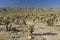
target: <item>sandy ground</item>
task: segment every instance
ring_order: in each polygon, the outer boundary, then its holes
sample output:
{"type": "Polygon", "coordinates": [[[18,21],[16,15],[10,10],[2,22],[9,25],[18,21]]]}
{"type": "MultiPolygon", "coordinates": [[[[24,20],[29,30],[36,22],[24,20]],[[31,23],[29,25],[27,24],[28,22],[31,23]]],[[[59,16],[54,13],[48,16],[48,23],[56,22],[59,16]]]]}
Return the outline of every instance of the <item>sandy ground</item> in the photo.
{"type": "MultiPolygon", "coordinates": [[[[55,26],[57,25],[53,26],[47,26],[46,23],[43,23],[37,20],[33,23],[35,23],[33,35],[32,34],[33,38],[34,39],[30,39],[33,40],[60,40],[60,25],[55,26]]],[[[21,27],[19,27],[20,31],[16,32],[18,33],[14,32],[8,31],[10,32],[6,31],[8,32],[4,31],[1,31],[0,33],[4,34],[4,35],[7,39],[8,40],[30,40],[28,37],[29,35],[29,33],[26,27],[27,26],[22,25],[18,25],[21,27]]]]}

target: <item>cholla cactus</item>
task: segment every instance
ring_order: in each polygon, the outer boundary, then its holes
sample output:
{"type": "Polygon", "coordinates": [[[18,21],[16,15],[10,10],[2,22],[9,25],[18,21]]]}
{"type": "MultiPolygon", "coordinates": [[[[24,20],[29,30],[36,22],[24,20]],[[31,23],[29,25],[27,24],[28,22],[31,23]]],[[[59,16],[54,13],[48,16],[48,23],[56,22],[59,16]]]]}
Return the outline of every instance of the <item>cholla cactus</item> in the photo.
{"type": "Polygon", "coordinates": [[[15,18],[17,19],[16,24],[19,24],[20,16],[18,15],[17,14],[15,18]]]}
{"type": "Polygon", "coordinates": [[[27,19],[26,22],[27,25],[32,25],[30,26],[34,25],[34,21],[31,19],[27,19]]]}
{"type": "Polygon", "coordinates": [[[8,18],[7,17],[4,21],[4,22],[6,26],[6,29],[8,32],[9,28],[8,30],[8,25],[10,22],[8,18]]]}
{"type": "Polygon", "coordinates": [[[50,18],[47,20],[47,24],[51,26],[54,24],[54,18],[50,18]]]}
{"type": "Polygon", "coordinates": [[[53,23],[57,21],[56,19],[58,17],[54,14],[50,14],[50,15],[47,21],[47,24],[51,26],[55,24],[53,23]]]}
{"type": "Polygon", "coordinates": [[[34,29],[34,25],[31,26],[30,24],[28,28],[31,34],[35,31],[32,30],[34,29]]]}
{"type": "Polygon", "coordinates": [[[26,21],[26,25],[28,28],[29,35],[28,38],[30,39],[34,38],[32,37],[34,30],[33,31],[34,28],[34,24],[33,20],[27,19],[26,21]]]}
{"type": "Polygon", "coordinates": [[[34,31],[33,28],[34,30],[34,25],[30,25],[28,26],[29,34],[28,38],[31,40],[33,37],[32,36],[34,31]]]}

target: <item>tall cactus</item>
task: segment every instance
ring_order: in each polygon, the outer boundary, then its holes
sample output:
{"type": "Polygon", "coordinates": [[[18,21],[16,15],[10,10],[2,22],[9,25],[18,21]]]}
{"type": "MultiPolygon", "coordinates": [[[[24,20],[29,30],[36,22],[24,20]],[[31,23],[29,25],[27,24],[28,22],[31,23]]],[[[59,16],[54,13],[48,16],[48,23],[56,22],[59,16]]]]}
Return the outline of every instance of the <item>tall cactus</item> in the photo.
{"type": "Polygon", "coordinates": [[[4,22],[6,26],[6,30],[9,31],[8,25],[10,22],[8,18],[4,20],[4,22]]]}
{"type": "Polygon", "coordinates": [[[34,31],[33,28],[34,30],[34,25],[29,25],[28,30],[29,28],[29,33],[30,33],[28,37],[29,37],[30,40],[34,39],[33,38],[33,36],[32,36],[34,31]]]}

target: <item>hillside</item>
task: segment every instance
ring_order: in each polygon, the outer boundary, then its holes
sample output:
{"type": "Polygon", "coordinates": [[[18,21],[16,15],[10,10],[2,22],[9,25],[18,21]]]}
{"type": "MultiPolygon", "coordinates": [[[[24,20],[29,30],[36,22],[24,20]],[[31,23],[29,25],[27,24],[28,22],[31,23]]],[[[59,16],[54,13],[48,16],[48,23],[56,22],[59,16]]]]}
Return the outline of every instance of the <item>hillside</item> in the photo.
{"type": "Polygon", "coordinates": [[[30,7],[18,8],[7,7],[5,8],[0,8],[0,15],[4,15],[11,14],[33,14],[31,13],[36,14],[48,14],[52,13],[56,14],[60,14],[60,8],[32,8],[30,7]]]}

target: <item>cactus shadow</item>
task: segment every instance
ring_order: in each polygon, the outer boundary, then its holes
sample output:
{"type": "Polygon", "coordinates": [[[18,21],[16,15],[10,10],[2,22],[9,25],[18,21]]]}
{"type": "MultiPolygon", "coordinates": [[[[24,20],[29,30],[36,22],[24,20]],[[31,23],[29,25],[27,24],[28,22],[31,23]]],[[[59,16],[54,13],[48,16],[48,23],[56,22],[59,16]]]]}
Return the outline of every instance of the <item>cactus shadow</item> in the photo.
{"type": "Polygon", "coordinates": [[[60,25],[56,25],[56,27],[60,27],[60,25]]]}
{"type": "Polygon", "coordinates": [[[25,30],[17,30],[17,32],[23,32],[25,30]]]}
{"type": "Polygon", "coordinates": [[[11,29],[8,30],[11,31],[15,31],[13,32],[17,31],[15,32],[21,32],[25,30],[21,29],[16,29],[15,27],[11,29]]]}
{"type": "Polygon", "coordinates": [[[32,36],[40,36],[51,35],[57,35],[57,33],[53,33],[49,32],[48,33],[38,34],[40,33],[36,33],[32,36]]]}

